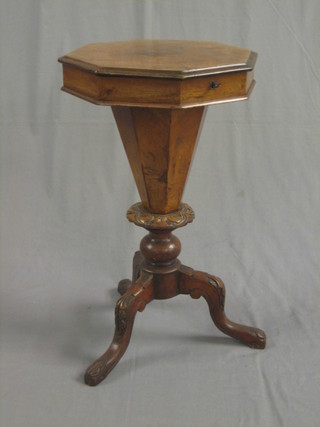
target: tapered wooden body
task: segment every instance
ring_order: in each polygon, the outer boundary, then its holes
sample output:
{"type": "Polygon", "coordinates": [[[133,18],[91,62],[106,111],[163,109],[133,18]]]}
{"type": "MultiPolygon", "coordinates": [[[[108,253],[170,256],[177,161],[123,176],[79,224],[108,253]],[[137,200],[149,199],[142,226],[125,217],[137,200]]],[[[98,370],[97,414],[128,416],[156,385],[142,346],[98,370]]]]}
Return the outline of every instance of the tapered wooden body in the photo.
{"type": "Polygon", "coordinates": [[[181,200],[190,165],[200,131],[205,107],[201,107],[186,109],[177,109],[126,107],[112,107],[113,113],[117,123],[121,137],[143,205],[151,212],[166,213],[178,210],[181,200]]]}

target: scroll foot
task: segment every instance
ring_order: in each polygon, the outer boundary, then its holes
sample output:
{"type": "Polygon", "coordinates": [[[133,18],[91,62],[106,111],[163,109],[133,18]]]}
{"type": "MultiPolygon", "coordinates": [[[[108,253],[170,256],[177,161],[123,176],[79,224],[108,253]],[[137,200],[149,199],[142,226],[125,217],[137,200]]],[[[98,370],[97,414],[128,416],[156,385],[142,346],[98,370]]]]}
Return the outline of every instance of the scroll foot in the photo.
{"type": "Polygon", "coordinates": [[[93,387],[101,382],[117,364],[125,352],[130,341],[134,321],[137,311],[143,311],[146,305],[154,298],[152,282],[152,274],[143,272],[135,283],[117,302],[115,312],[115,331],[112,343],[106,352],[89,367],[85,374],[85,383],[93,387]]]}
{"type": "Polygon", "coordinates": [[[198,299],[196,298],[204,297],[209,307],[211,317],[216,326],[224,333],[230,336],[254,349],[261,349],[265,348],[266,342],[266,337],[264,332],[259,329],[238,324],[231,321],[227,318],[224,311],[225,293],[225,288],[222,280],[217,277],[202,272],[191,270],[193,269],[181,265],[180,272],[180,294],[188,294],[193,298],[198,299]]]}
{"type": "Polygon", "coordinates": [[[140,251],[136,251],[133,260],[132,277],[132,281],[128,279],[124,279],[120,281],[119,280],[117,291],[118,289],[119,294],[122,295],[126,293],[132,286],[132,284],[136,282],[141,273],[141,265],[144,258],[143,257],[140,251]]]}

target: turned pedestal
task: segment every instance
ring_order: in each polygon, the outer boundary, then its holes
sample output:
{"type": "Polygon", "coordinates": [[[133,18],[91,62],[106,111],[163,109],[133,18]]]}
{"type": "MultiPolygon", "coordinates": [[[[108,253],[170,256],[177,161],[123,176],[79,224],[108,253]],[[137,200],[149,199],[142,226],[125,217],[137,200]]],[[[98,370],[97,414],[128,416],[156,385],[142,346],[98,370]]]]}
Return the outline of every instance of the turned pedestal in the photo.
{"type": "Polygon", "coordinates": [[[221,331],[253,348],[261,349],[265,347],[266,338],[263,330],[237,324],[227,318],[224,311],[225,290],[223,282],[217,277],[182,265],[178,259],[181,249],[180,240],[171,232],[193,221],[194,213],[191,207],[181,201],[188,173],[207,105],[247,99],[254,85],[253,72],[256,54],[248,50],[212,42],[142,40],[134,41],[89,44],[58,59],[63,65],[64,91],[94,103],[111,106],[139,193],[141,201],[128,209],[127,218],[136,225],[144,228],[149,232],[141,241],[140,250],[134,254],[132,280],[121,280],[118,289],[121,296],[115,307],[115,334],[108,350],[88,368],[85,375],[85,382],[89,385],[96,385],[102,381],[119,361],[128,346],[136,313],[144,310],[145,306],[154,299],[167,299],[182,294],[188,294],[195,299],[204,297],[207,302],[212,320],[221,331]]]}

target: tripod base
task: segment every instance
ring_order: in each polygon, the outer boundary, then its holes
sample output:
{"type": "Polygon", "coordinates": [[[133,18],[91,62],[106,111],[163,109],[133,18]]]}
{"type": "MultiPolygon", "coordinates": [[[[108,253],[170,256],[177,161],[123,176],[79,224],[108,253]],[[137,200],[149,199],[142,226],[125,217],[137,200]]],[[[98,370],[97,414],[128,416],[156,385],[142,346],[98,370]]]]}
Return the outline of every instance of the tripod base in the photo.
{"type": "MultiPolygon", "coordinates": [[[[187,294],[196,299],[204,297],[207,302],[212,320],[219,329],[224,333],[254,349],[264,349],[266,344],[266,337],[264,332],[259,329],[238,324],[231,321],[227,318],[224,311],[225,289],[223,282],[219,278],[200,271],[195,271],[191,268],[181,265],[178,260],[174,260],[175,267],[171,267],[172,271],[166,266],[153,265],[145,259],[141,252],[136,252],[133,261],[133,280],[124,280],[119,283],[118,291],[122,294],[116,305],[115,312],[115,333],[111,344],[107,351],[88,368],[85,375],[85,383],[91,386],[99,384],[117,364],[123,355],[129,343],[136,313],[143,310],[148,303],[155,299],[167,299],[180,294],[187,294]],[[163,269],[162,274],[156,271],[163,269]]],[[[147,252],[142,240],[141,248],[147,252]]],[[[164,240],[163,237],[157,240],[164,240]]]]}

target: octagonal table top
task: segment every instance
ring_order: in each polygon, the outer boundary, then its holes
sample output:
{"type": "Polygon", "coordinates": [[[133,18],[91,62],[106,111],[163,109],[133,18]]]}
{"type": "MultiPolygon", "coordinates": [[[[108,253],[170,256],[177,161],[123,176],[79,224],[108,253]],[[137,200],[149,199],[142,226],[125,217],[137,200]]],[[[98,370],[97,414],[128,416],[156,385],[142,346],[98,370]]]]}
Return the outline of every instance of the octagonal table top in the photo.
{"type": "Polygon", "coordinates": [[[79,48],[59,58],[60,63],[72,65],[99,75],[112,75],[173,78],[180,79],[191,77],[224,73],[236,71],[248,71],[253,69],[257,54],[250,50],[210,41],[166,40],[132,40],[126,41],[92,43],[79,48]]]}
{"type": "Polygon", "coordinates": [[[164,108],[185,108],[248,99],[254,85],[253,72],[257,54],[250,50],[210,41],[166,40],[132,40],[126,41],[95,43],[83,46],[59,58],[63,66],[63,85],[62,90],[78,97],[99,105],[159,107],[164,108]]]}

